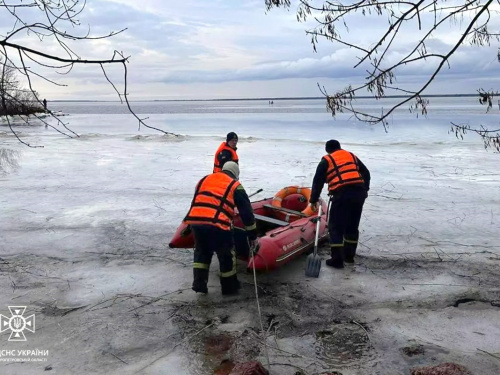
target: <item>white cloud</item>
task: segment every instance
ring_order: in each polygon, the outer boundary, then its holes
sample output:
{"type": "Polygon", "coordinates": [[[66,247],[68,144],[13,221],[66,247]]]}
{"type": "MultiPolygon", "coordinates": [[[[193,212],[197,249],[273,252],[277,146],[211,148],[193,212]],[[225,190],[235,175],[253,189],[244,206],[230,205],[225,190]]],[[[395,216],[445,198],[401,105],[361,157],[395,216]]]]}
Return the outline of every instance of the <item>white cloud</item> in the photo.
{"type": "MultiPolygon", "coordinates": [[[[313,53],[309,37],[304,33],[314,23],[297,23],[293,7],[290,11],[276,9],[266,14],[264,0],[221,0],[206,2],[191,0],[165,2],[161,0],[89,0],[80,18],[83,27],[76,33],[83,34],[89,29],[92,35],[106,35],[111,31],[128,30],[112,38],[84,43],[70,43],[82,57],[88,59],[109,58],[115,49],[131,56],[129,65],[130,91],[142,98],[158,98],[182,95],[189,98],[223,96],[250,97],[250,93],[260,96],[318,95],[316,83],[324,84],[332,93],[353,81],[360,82],[366,75],[366,66],[353,70],[361,52],[345,46],[335,45],[320,38],[317,53],[313,53]],[[327,87],[332,81],[335,88],[327,87]]],[[[496,48],[474,48],[466,45],[450,59],[451,69],[443,68],[441,82],[446,81],[446,76],[453,77],[453,87],[459,87],[462,92],[475,92],[474,79],[481,83],[483,78],[499,76],[500,65],[496,60],[496,48]]],[[[53,86],[40,81],[38,91],[58,99],[73,98],[89,99],[93,96],[113,95],[98,66],[72,70],[70,78],[42,70],[49,78],[72,85],[65,87],[53,86]]],[[[387,25],[384,17],[364,17],[357,15],[351,19],[349,30],[341,30],[343,37],[368,47],[372,47],[387,25]]],[[[393,49],[387,57],[391,63],[408,53],[411,43],[420,38],[418,23],[411,21],[393,45],[393,49]]],[[[411,83],[433,69],[435,62],[430,59],[422,63],[403,67],[398,74],[398,83],[411,83]]],[[[447,33],[434,35],[427,47],[438,52],[445,51],[453,41],[457,25],[445,26],[447,33]]],[[[46,39],[42,48],[52,53],[56,52],[55,45],[46,39]]],[[[109,74],[119,80],[123,73],[116,71],[109,74]]],[[[8,22],[4,13],[0,11],[0,21],[8,22]]],[[[429,93],[433,90],[442,92],[443,88],[433,85],[429,93]]],[[[422,14],[422,20],[425,25],[428,15],[422,14]]],[[[0,33],[5,35],[6,29],[0,27],[0,33]]],[[[30,43],[41,43],[33,38],[30,43]]]]}

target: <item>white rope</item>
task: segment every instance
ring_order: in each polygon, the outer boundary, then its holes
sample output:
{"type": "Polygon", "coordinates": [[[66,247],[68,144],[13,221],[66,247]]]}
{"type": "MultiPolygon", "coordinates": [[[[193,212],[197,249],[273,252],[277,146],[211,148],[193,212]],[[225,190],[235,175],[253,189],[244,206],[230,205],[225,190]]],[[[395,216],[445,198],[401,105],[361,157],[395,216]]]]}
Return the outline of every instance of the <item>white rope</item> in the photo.
{"type": "Polygon", "coordinates": [[[268,350],[266,331],[264,330],[260,306],[258,294],[258,289],[256,275],[255,262],[253,248],[250,248],[252,263],[255,291],[256,300],[261,329],[261,331],[263,335],[263,340],[267,362],[267,368],[269,373],[271,372],[269,355],[268,350]]]}
{"type": "Polygon", "coordinates": [[[327,215],[326,220],[327,230],[328,228],[330,216],[331,200],[330,196],[329,199],[329,200],[327,208],[327,215]]]}

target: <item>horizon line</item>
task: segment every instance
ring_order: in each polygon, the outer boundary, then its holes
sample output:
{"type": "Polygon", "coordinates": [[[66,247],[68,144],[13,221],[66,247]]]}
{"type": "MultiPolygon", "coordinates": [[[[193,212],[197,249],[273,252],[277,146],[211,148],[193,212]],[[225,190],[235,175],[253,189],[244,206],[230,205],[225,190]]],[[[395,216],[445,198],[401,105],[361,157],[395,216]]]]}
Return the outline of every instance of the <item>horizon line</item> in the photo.
{"type": "MultiPolygon", "coordinates": [[[[312,100],[325,99],[324,95],[319,97],[273,97],[251,98],[221,98],[199,99],[149,99],[129,100],[129,102],[161,102],[184,101],[254,101],[265,100],[269,101],[282,100],[312,100]]],[[[120,100],[106,100],[84,99],[54,99],[49,102],[120,102],[120,100]]],[[[476,93],[474,94],[436,94],[420,95],[424,97],[472,97],[480,95],[476,93]]],[[[382,98],[375,98],[372,96],[359,96],[354,99],[373,99],[375,100],[397,98],[408,98],[410,95],[389,95],[382,98]]]]}

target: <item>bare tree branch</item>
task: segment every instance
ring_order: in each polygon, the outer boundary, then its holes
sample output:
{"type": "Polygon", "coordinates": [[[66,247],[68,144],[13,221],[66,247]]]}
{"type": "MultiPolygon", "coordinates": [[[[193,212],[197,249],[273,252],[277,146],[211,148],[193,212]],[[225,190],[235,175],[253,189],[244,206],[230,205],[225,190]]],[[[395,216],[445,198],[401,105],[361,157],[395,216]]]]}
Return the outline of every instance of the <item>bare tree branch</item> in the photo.
{"type": "MultiPolygon", "coordinates": [[[[327,109],[335,116],[339,113],[345,112],[352,113],[357,119],[372,124],[382,123],[386,128],[388,117],[397,109],[404,105],[409,105],[412,112],[426,114],[428,101],[423,98],[425,92],[441,72],[445,66],[450,67],[450,59],[463,45],[489,46],[493,38],[499,42],[500,32],[490,32],[488,26],[493,23],[492,16],[499,14],[493,7],[498,4],[492,0],[460,0],[450,3],[445,0],[391,0],[387,1],[371,0],[361,0],[353,2],[336,2],[321,0],[298,0],[296,14],[298,22],[306,22],[311,16],[316,25],[305,33],[310,36],[314,51],[316,51],[318,40],[322,38],[342,47],[348,47],[360,53],[352,69],[362,69],[368,64],[369,68],[364,82],[356,86],[349,86],[330,95],[324,87],[318,85],[327,102],[327,109]],[[367,92],[376,100],[395,94],[404,95],[395,105],[377,114],[363,112],[356,107],[354,100],[362,92],[367,92]],[[362,17],[368,18],[366,25],[371,19],[380,25],[379,17],[384,17],[386,25],[379,34],[375,27],[365,42],[351,41],[348,34],[342,36],[341,29],[345,30],[349,33],[349,24],[362,17]],[[401,87],[395,84],[398,75],[405,68],[422,63],[432,67],[424,79],[411,89],[401,87]],[[443,31],[447,23],[452,25],[457,29],[454,33],[447,32],[448,42],[430,46],[435,34],[443,31]],[[397,42],[407,42],[403,27],[416,35],[413,46],[403,55],[396,45],[397,42]]],[[[485,136],[487,129],[482,126],[478,128],[462,128],[458,125],[452,125],[456,129],[473,131],[482,136],[486,148],[491,146],[495,147],[494,137],[485,136]]],[[[274,8],[291,8],[291,0],[265,0],[267,12],[274,8]]],[[[479,94],[481,104],[488,104],[487,111],[492,107],[491,99],[499,93],[480,90],[479,94]]],[[[497,57],[500,62],[500,49],[497,57]]]]}
{"type": "MultiPolygon", "coordinates": [[[[140,130],[141,125],[169,135],[178,135],[149,126],[133,112],[128,99],[127,87],[128,83],[127,66],[128,59],[122,52],[114,51],[111,58],[99,59],[93,59],[83,58],[75,51],[70,43],[81,43],[109,38],[121,33],[127,29],[112,31],[106,35],[91,35],[90,28],[86,29],[82,35],[77,35],[77,30],[82,29],[78,17],[83,11],[86,5],[86,0],[12,0],[8,2],[0,0],[0,11],[5,11],[4,15],[10,16],[12,20],[12,30],[5,35],[0,35],[0,59],[3,65],[0,87],[1,102],[0,115],[9,113],[12,109],[20,106],[37,105],[43,109],[43,105],[30,77],[35,76],[56,85],[62,84],[36,71],[26,63],[33,62],[37,66],[53,70],[60,74],[69,74],[75,65],[96,65],[100,67],[106,80],[117,94],[120,100],[125,102],[130,113],[138,120],[140,130]],[[123,91],[119,90],[107,73],[107,67],[118,64],[123,67],[123,91]],[[19,84],[15,87],[8,87],[9,82],[19,83],[12,75],[16,72],[22,76],[32,96],[16,96],[11,90],[21,90],[19,84]],[[37,11],[37,22],[29,23],[25,21],[18,11],[22,8],[37,11]],[[25,39],[18,43],[15,38],[27,36],[36,37],[40,43],[26,45],[25,39]],[[55,52],[49,52],[48,48],[42,43],[50,40],[60,49],[55,52]],[[16,59],[11,58],[12,53],[16,55],[16,59]],[[67,32],[68,27],[75,32],[67,32]]],[[[58,130],[61,134],[79,136],[72,131],[59,118],[49,111],[49,113],[65,131],[58,130]]],[[[10,130],[23,144],[33,147],[20,139],[7,117],[10,130]]]]}

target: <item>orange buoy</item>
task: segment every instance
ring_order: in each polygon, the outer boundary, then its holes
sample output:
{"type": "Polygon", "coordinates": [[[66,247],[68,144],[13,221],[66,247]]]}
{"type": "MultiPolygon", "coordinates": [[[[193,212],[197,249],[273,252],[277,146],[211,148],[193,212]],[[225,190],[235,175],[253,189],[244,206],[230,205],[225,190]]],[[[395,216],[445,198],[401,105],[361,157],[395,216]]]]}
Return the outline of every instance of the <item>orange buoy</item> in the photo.
{"type": "MultiPolygon", "coordinates": [[[[272,200],[271,205],[278,208],[282,208],[282,203],[285,198],[293,194],[299,194],[303,196],[308,203],[311,195],[311,189],[305,187],[293,186],[289,186],[282,189],[276,193],[272,200]]],[[[274,215],[277,218],[284,221],[289,222],[294,221],[304,216],[293,213],[275,210],[274,215]]],[[[313,215],[314,213],[309,206],[309,205],[301,212],[307,216],[313,215]]]]}

